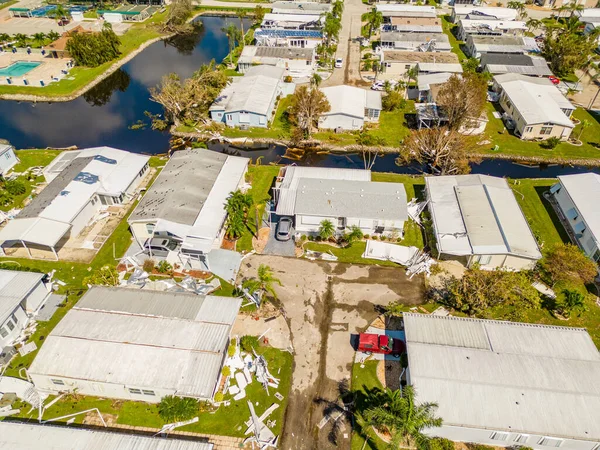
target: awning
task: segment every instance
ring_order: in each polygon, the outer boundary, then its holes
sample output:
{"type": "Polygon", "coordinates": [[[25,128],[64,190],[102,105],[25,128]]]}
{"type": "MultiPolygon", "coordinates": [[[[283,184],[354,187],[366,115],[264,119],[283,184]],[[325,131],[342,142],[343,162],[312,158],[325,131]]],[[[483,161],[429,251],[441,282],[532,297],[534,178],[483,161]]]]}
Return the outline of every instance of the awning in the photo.
{"type": "Polygon", "coordinates": [[[0,242],[13,241],[21,241],[50,247],[54,247],[64,236],[71,229],[71,224],[60,222],[44,218],[37,217],[33,218],[17,218],[10,221],[0,232],[0,242]]]}

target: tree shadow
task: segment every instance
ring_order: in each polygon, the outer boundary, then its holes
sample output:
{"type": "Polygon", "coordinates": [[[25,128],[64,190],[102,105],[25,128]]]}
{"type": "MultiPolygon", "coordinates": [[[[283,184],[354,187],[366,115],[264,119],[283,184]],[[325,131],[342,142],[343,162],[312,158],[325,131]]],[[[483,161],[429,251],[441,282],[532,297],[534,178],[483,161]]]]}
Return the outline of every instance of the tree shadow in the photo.
{"type": "Polygon", "coordinates": [[[566,243],[570,243],[571,242],[568,234],[558,216],[549,201],[545,198],[543,194],[549,190],[546,186],[535,186],[534,188],[550,218],[562,241],[566,243]]]}

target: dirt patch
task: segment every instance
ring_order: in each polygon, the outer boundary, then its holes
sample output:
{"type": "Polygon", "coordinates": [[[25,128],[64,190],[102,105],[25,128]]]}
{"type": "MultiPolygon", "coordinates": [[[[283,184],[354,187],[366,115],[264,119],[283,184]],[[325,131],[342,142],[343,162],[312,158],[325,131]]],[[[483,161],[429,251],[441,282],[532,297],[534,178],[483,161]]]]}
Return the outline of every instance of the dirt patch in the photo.
{"type": "Polygon", "coordinates": [[[221,247],[222,249],[231,250],[235,250],[236,245],[236,241],[227,239],[228,238],[224,238],[222,242],[221,247]]]}
{"type": "Polygon", "coordinates": [[[267,244],[271,230],[267,227],[264,227],[258,230],[258,238],[253,237],[252,242],[253,248],[258,254],[262,254],[267,244]]]}
{"type": "MultiPolygon", "coordinates": [[[[98,412],[93,411],[87,413],[83,420],[83,424],[96,426],[101,427],[105,427],[105,426],[100,417],[98,412]]],[[[112,427],[117,424],[118,415],[103,413],[102,418],[108,427],[112,427]]]]}

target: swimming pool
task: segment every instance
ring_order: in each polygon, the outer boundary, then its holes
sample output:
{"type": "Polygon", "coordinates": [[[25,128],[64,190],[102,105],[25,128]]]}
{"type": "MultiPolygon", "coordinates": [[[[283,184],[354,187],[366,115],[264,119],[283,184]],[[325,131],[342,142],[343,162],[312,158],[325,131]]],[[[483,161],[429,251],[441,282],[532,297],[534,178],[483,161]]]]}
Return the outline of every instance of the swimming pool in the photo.
{"type": "Polygon", "coordinates": [[[0,68],[0,76],[18,77],[22,76],[37,67],[42,63],[40,62],[18,61],[4,68],[0,68]]]}

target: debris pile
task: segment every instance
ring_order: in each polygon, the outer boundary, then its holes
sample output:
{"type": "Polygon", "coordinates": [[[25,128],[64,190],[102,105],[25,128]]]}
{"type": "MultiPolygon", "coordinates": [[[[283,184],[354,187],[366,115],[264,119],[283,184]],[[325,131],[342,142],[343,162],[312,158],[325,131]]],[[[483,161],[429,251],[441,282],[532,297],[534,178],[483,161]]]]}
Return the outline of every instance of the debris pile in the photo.
{"type": "Polygon", "coordinates": [[[159,280],[150,280],[148,273],[140,268],[136,268],[129,278],[121,280],[121,286],[148,290],[168,292],[188,292],[200,295],[208,295],[221,287],[219,279],[215,277],[210,282],[199,284],[193,277],[188,275],[182,281],[178,282],[172,278],[159,280]]]}

